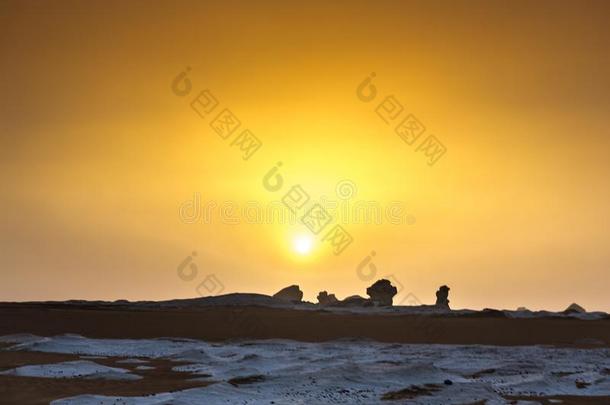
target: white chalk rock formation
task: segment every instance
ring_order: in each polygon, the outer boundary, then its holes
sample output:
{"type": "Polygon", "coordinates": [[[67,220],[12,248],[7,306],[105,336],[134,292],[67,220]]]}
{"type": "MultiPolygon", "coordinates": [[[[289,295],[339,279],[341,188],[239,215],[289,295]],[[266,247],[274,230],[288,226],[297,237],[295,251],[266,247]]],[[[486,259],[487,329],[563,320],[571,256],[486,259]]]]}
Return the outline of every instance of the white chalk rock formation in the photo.
{"type": "Polygon", "coordinates": [[[286,302],[295,303],[301,302],[303,297],[303,293],[300,289],[298,285],[291,285],[281,290],[272,296],[275,298],[286,302]]]}

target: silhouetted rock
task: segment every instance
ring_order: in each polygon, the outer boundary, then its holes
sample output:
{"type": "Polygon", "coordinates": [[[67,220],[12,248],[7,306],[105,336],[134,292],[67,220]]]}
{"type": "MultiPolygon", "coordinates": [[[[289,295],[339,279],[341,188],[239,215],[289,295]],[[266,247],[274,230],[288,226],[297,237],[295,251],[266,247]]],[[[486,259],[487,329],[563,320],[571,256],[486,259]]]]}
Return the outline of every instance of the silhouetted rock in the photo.
{"type": "Polygon", "coordinates": [[[273,295],[273,298],[292,303],[297,302],[301,302],[303,296],[303,292],[300,289],[298,285],[292,285],[285,288],[273,295]]]}
{"type": "Polygon", "coordinates": [[[397,291],[396,287],[392,286],[389,280],[385,279],[380,279],[371,286],[367,288],[366,293],[370,296],[371,300],[375,305],[382,306],[392,306],[393,296],[397,295],[397,291]]]}
{"type": "Polygon", "coordinates": [[[521,306],[519,307],[518,307],[516,311],[529,311],[529,309],[525,307],[521,306]]]}
{"type": "Polygon", "coordinates": [[[500,310],[489,308],[485,308],[482,310],[475,314],[482,316],[480,317],[484,317],[505,318],[507,318],[507,316],[505,312],[500,310]]]}
{"type": "Polygon", "coordinates": [[[318,302],[320,305],[325,306],[337,304],[339,301],[334,294],[329,294],[325,291],[321,291],[317,296],[318,302]]]}
{"type": "Polygon", "coordinates": [[[341,301],[337,303],[337,306],[346,307],[363,307],[372,306],[373,304],[370,300],[363,297],[357,295],[353,295],[348,297],[341,301]]]}
{"type": "Polygon", "coordinates": [[[449,309],[449,303],[448,296],[450,288],[448,286],[444,285],[439,288],[439,289],[436,293],[436,306],[449,309]]]}
{"type": "Polygon", "coordinates": [[[572,303],[571,305],[567,307],[564,311],[564,313],[585,313],[587,312],[584,308],[579,305],[575,303],[572,303]]]}

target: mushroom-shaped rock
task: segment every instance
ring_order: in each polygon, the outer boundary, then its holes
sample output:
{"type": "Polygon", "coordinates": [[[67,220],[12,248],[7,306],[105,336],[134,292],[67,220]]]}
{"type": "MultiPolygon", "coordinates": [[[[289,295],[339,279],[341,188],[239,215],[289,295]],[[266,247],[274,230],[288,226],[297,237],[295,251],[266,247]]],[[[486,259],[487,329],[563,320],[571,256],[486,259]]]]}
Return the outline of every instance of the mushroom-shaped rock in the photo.
{"type": "Polygon", "coordinates": [[[396,287],[392,286],[389,280],[385,279],[380,279],[372,285],[368,287],[366,291],[370,298],[373,303],[378,306],[392,306],[393,296],[397,295],[397,291],[396,287]]]}
{"type": "Polygon", "coordinates": [[[572,303],[571,305],[567,307],[564,311],[564,313],[586,313],[587,311],[581,306],[575,303],[572,303]]]}
{"type": "Polygon", "coordinates": [[[333,294],[329,294],[325,291],[321,291],[317,296],[318,302],[320,305],[325,306],[337,304],[339,302],[335,295],[333,294]]]}
{"type": "Polygon", "coordinates": [[[439,289],[436,293],[436,306],[449,309],[449,303],[448,296],[450,288],[448,286],[444,285],[439,288],[439,289]]]}
{"type": "Polygon", "coordinates": [[[272,296],[275,298],[286,302],[290,302],[292,303],[297,302],[301,302],[303,296],[303,292],[300,289],[298,285],[291,285],[281,290],[272,296]]]}

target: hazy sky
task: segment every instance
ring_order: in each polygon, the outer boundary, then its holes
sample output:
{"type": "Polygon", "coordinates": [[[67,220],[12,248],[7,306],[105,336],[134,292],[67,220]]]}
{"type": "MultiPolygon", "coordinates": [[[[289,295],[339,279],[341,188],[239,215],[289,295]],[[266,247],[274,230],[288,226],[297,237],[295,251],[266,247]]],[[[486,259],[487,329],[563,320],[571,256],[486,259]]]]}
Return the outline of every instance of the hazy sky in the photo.
{"type": "Polygon", "coordinates": [[[399,299],[411,293],[430,304],[439,285],[448,284],[453,307],[539,308],[562,309],[574,301],[591,310],[610,310],[609,188],[610,8],[607,2],[394,1],[297,2],[0,1],[0,300],[87,299],[160,299],[245,291],[271,294],[289,284],[299,284],[310,301],[323,289],[342,297],[364,292],[375,279],[390,275],[403,286],[399,299]],[[255,207],[283,206],[278,202],[293,185],[299,185],[311,196],[308,207],[318,201],[340,201],[330,226],[316,236],[302,224],[257,217],[255,207]],[[348,207],[344,216],[340,208],[345,202],[373,207],[403,207],[402,223],[358,224],[348,207]],[[394,133],[397,122],[412,113],[427,131],[411,146],[394,133]],[[237,131],[224,140],[209,124],[226,107],[242,122],[237,131]],[[340,255],[334,255],[323,235],[338,222],[354,240],[340,255]],[[434,135],[448,150],[432,167],[418,146],[429,135],[434,135]],[[396,121],[386,124],[375,110],[388,95],[405,107],[396,121]],[[189,105],[206,88],[219,102],[217,108],[202,118],[189,105]],[[263,144],[247,161],[235,142],[248,128],[263,144]],[[280,160],[284,187],[275,193],[263,187],[263,178],[280,160]],[[356,96],[357,86],[374,71],[375,100],[366,103],[356,96]],[[189,66],[190,93],[181,97],[172,92],[172,80],[189,66]],[[180,278],[176,269],[195,250],[196,276],[188,282],[180,278]],[[200,209],[184,222],[178,213],[199,192],[200,209]],[[352,198],[336,196],[340,181],[352,198]],[[375,270],[362,263],[373,250],[375,270]],[[203,219],[204,206],[211,210],[208,222],[203,219]]]}

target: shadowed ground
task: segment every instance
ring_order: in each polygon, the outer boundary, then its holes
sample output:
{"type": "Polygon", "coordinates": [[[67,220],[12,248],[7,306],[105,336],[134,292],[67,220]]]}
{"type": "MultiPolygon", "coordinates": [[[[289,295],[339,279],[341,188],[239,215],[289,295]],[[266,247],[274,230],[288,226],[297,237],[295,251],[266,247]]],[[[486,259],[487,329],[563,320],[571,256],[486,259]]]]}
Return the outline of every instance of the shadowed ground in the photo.
{"type": "Polygon", "coordinates": [[[368,338],[383,342],[506,345],[545,345],[610,347],[610,319],[586,320],[567,318],[545,318],[521,319],[509,318],[495,312],[456,316],[452,315],[425,315],[336,313],[319,310],[299,310],[249,306],[243,307],[165,308],[138,308],[136,304],[112,307],[92,305],[31,303],[27,304],[6,304],[0,304],[0,335],[28,333],[44,336],[73,333],[89,337],[106,338],[135,338],[180,337],[216,341],[238,338],[281,338],[312,342],[348,338],[368,338]]]}

